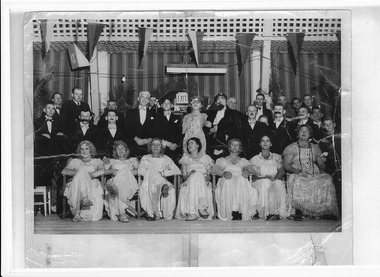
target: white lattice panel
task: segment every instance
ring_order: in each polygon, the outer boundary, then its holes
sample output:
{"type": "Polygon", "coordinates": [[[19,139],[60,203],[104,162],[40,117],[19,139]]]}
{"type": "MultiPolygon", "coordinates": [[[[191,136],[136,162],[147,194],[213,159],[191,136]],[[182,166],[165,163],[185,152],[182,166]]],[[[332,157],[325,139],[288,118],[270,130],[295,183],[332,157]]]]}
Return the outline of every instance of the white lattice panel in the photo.
{"type": "MultiPolygon", "coordinates": [[[[274,40],[282,40],[284,35],[289,32],[306,32],[306,39],[319,40],[334,40],[336,31],[341,29],[341,20],[338,18],[313,18],[309,16],[304,18],[300,17],[284,17],[278,18],[258,17],[256,13],[250,12],[219,13],[209,12],[173,12],[169,13],[159,12],[151,13],[122,13],[112,18],[112,14],[103,14],[97,18],[73,18],[72,14],[70,18],[50,19],[56,22],[53,32],[53,36],[52,41],[83,41],[87,40],[87,26],[88,22],[96,22],[105,24],[104,28],[99,41],[138,41],[138,27],[153,28],[152,41],[187,41],[186,35],[187,31],[204,31],[204,40],[234,40],[236,33],[257,33],[256,40],[258,40],[270,37],[274,40]]],[[[44,17],[36,17],[33,21],[34,33],[35,41],[40,41],[40,30],[37,21],[44,17]]]]}

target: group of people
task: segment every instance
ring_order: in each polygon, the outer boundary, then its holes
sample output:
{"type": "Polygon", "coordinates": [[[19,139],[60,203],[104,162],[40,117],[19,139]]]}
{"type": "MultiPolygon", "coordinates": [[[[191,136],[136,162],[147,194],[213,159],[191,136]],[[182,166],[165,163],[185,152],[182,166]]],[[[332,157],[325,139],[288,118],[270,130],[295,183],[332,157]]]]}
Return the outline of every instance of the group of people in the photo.
{"type": "Polygon", "coordinates": [[[269,220],[288,218],[300,221],[305,216],[338,220],[340,213],[339,208],[340,152],[339,137],[335,131],[335,121],[323,116],[320,107],[303,105],[298,108],[295,115],[287,115],[287,107],[283,97],[279,97],[279,102],[268,108],[263,94],[257,94],[254,104],[247,106],[245,115],[236,110],[236,99],[229,99],[222,93],[215,96],[214,103],[205,111],[201,97],[193,97],[189,104],[191,112],[183,116],[174,113],[172,99],[162,99],[159,108],[156,101],[150,104],[151,96],[148,91],[141,91],[138,97],[138,107],[127,111],[125,115],[118,112],[115,101],[108,101],[106,110],[98,119],[94,118],[88,105],[82,101],[83,91],[76,87],[72,91],[72,99],[62,105],[57,104],[56,98],[62,98],[61,94],[53,94],[53,101],[45,105],[43,116],[35,122],[35,156],[46,156],[77,153],[74,159],[70,157],[62,173],[73,177],[64,190],[74,221],[96,221],[102,218],[104,207],[112,221],[128,222],[127,206],[137,192],[148,222],[160,219],[210,220],[216,216],[221,220],[245,220],[261,218],[269,220]],[[177,199],[173,179],[176,174],[182,177],[177,199]],[[98,179],[100,175],[110,176],[104,185],[98,179]],[[213,187],[210,177],[214,175],[218,178],[213,187]],[[138,175],[143,178],[138,183],[138,175]]]}

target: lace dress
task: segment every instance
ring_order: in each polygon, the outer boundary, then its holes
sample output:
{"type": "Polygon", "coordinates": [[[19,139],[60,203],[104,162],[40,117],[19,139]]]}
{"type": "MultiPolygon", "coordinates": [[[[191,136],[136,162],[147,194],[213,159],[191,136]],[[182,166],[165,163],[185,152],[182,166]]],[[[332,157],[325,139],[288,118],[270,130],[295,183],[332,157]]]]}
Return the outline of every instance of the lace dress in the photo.
{"type": "MultiPolygon", "coordinates": [[[[258,190],[259,196],[257,208],[260,218],[266,218],[270,214],[275,214],[279,215],[283,218],[288,216],[286,205],[286,193],[285,182],[281,180],[260,179],[253,182],[253,186],[258,190]]],[[[283,167],[282,160],[281,156],[275,153],[271,153],[268,159],[263,158],[261,153],[252,158],[250,161],[251,164],[255,170],[257,176],[260,177],[269,176],[273,177],[277,174],[279,169],[283,167]]]]}
{"type": "Polygon", "coordinates": [[[250,181],[242,176],[242,170],[245,166],[250,165],[249,161],[242,157],[239,162],[235,164],[233,164],[225,158],[219,158],[214,165],[219,165],[222,169],[222,171],[228,171],[232,173],[232,178],[228,180],[222,177],[219,178],[215,192],[215,196],[217,205],[219,219],[224,220],[231,220],[233,210],[242,213],[242,220],[248,220],[256,213],[256,209],[258,197],[258,191],[251,185],[250,181]]]}
{"type": "Polygon", "coordinates": [[[330,175],[326,173],[321,173],[316,163],[316,158],[322,154],[318,145],[312,143],[310,148],[300,148],[296,142],[289,145],[284,151],[283,155],[292,155],[293,157],[291,165],[296,168],[309,174],[306,178],[298,174],[290,174],[287,183],[289,208],[296,208],[300,210],[305,214],[312,216],[334,215],[338,217],[339,213],[338,209],[335,189],[330,175]]]}
{"type": "Polygon", "coordinates": [[[176,218],[181,219],[185,218],[185,214],[194,215],[198,218],[196,219],[202,219],[199,215],[199,210],[206,210],[208,215],[207,219],[211,219],[214,215],[214,211],[212,193],[212,186],[210,182],[207,182],[205,178],[208,170],[210,170],[213,165],[213,161],[207,154],[198,159],[194,159],[190,156],[183,156],[179,162],[182,166],[186,167],[188,173],[195,169],[196,172],[190,175],[188,179],[181,185],[176,214],[176,218]]]}
{"type": "Polygon", "coordinates": [[[207,117],[208,116],[204,113],[200,113],[199,115],[195,115],[191,113],[186,115],[185,115],[183,120],[182,129],[184,134],[183,145],[183,152],[188,155],[187,148],[187,141],[192,137],[196,137],[200,139],[202,146],[202,148],[199,153],[201,156],[205,155],[206,151],[206,140],[205,135],[203,131],[203,127],[206,121],[207,117]]]}
{"type": "Polygon", "coordinates": [[[169,182],[165,177],[181,174],[180,170],[168,156],[164,155],[158,158],[154,158],[151,154],[149,154],[142,157],[138,170],[138,174],[143,176],[143,181],[139,191],[139,195],[142,208],[151,216],[156,215],[159,219],[162,215],[165,220],[172,219],[176,203],[176,195],[174,185],[169,182]],[[161,189],[164,184],[169,185],[169,194],[166,198],[161,198],[161,189]],[[164,170],[165,178],[161,175],[164,170]]]}
{"type": "Polygon", "coordinates": [[[77,171],[72,180],[67,184],[64,192],[64,196],[67,197],[71,212],[74,216],[78,214],[83,221],[97,221],[101,219],[103,214],[103,189],[99,180],[90,178],[89,174],[98,170],[98,168],[103,167],[103,162],[99,159],[93,159],[86,163],[81,160],[76,158],[71,160],[65,168],[77,171]],[[86,207],[81,207],[81,202],[86,196],[94,205],[86,207]]]}
{"type": "Polygon", "coordinates": [[[124,214],[128,204],[130,200],[138,190],[138,184],[136,178],[131,171],[138,168],[138,160],[135,158],[129,158],[131,159],[123,160],[111,159],[109,164],[105,166],[105,170],[112,169],[117,170],[116,175],[107,181],[107,187],[112,186],[117,193],[115,197],[112,197],[110,193],[106,189],[105,196],[105,200],[104,202],[106,210],[111,220],[116,221],[118,220],[117,216],[124,214]]]}

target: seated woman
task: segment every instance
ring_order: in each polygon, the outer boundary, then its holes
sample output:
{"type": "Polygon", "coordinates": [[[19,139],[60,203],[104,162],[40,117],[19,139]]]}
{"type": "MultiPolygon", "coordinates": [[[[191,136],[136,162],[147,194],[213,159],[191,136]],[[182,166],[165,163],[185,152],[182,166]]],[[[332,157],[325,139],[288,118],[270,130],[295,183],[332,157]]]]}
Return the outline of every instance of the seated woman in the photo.
{"type": "Polygon", "coordinates": [[[73,217],[74,215],[73,222],[82,221],[97,221],[102,218],[103,210],[103,188],[99,180],[96,178],[104,174],[104,164],[100,159],[94,158],[96,151],[95,146],[89,141],[83,141],[78,144],[77,153],[79,154],[79,158],[70,159],[67,165],[62,171],[63,175],[73,176],[72,181],[67,184],[64,191],[64,196],[67,197],[73,217]]]}
{"type": "Polygon", "coordinates": [[[163,147],[161,139],[155,138],[148,145],[148,153],[152,153],[142,157],[138,170],[138,174],[143,176],[143,181],[139,193],[142,208],[146,211],[147,215],[146,219],[149,221],[154,221],[156,217],[161,218],[161,212],[163,217],[166,221],[172,219],[176,202],[175,187],[165,178],[167,177],[181,174],[181,171],[169,157],[163,154],[163,147]]]}
{"type": "Polygon", "coordinates": [[[105,207],[111,220],[123,222],[125,223],[129,221],[126,212],[127,204],[137,191],[138,187],[137,181],[134,175],[137,175],[138,162],[137,158],[129,158],[130,151],[125,142],[118,140],[120,141],[115,141],[113,148],[113,159],[104,158],[103,160],[105,164],[106,174],[113,174],[113,177],[107,181],[105,196],[105,207]]]}
{"type": "Polygon", "coordinates": [[[278,154],[269,152],[272,145],[270,135],[262,135],[260,141],[261,153],[253,157],[250,162],[254,169],[256,177],[253,186],[258,190],[259,196],[257,208],[260,218],[264,218],[268,220],[278,220],[282,218],[286,218],[288,215],[286,211],[286,196],[285,181],[280,180],[285,173],[282,163],[282,157],[278,154]]]}
{"type": "Polygon", "coordinates": [[[185,219],[189,221],[199,219],[212,219],[214,213],[212,193],[212,189],[209,176],[213,163],[212,159],[206,154],[202,155],[201,153],[202,145],[200,139],[196,137],[192,137],[187,142],[187,150],[189,154],[182,157],[179,162],[182,166],[182,172],[185,182],[181,185],[176,214],[176,218],[181,219],[185,219]]]}
{"type": "Polygon", "coordinates": [[[290,208],[295,209],[296,213],[289,217],[295,220],[302,220],[302,214],[314,217],[321,217],[327,219],[337,219],[339,216],[335,191],[331,176],[325,172],[325,166],[322,157],[321,150],[317,144],[312,144],[308,141],[312,136],[312,128],[308,125],[304,124],[298,126],[297,131],[298,140],[286,147],[283,154],[284,160],[284,168],[290,174],[287,181],[288,202],[291,206],[290,208]]]}
{"type": "Polygon", "coordinates": [[[239,154],[242,150],[242,143],[237,139],[231,139],[228,143],[228,148],[230,153],[228,157],[218,159],[211,172],[211,173],[222,177],[218,181],[215,195],[219,219],[224,220],[247,220],[255,218],[257,211],[256,209],[258,197],[258,192],[252,185],[248,178],[248,176],[254,172],[254,170],[247,159],[239,157],[239,154]]]}

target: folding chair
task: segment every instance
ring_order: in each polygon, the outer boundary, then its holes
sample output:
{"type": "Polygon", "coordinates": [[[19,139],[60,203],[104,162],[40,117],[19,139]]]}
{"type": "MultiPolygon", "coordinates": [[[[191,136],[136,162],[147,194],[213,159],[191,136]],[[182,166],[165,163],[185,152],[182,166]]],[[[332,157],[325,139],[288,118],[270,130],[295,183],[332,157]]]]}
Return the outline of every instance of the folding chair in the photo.
{"type": "Polygon", "coordinates": [[[48,215],[47,214],[51,215],[51,189],[46,186],[36,186],[34,189],[34,196],[38,195],[42,195],[43,196],[42,203],[41,201],[37,202],[34,202],[34,206],[44,205],[44,216],[48,215]]]}

